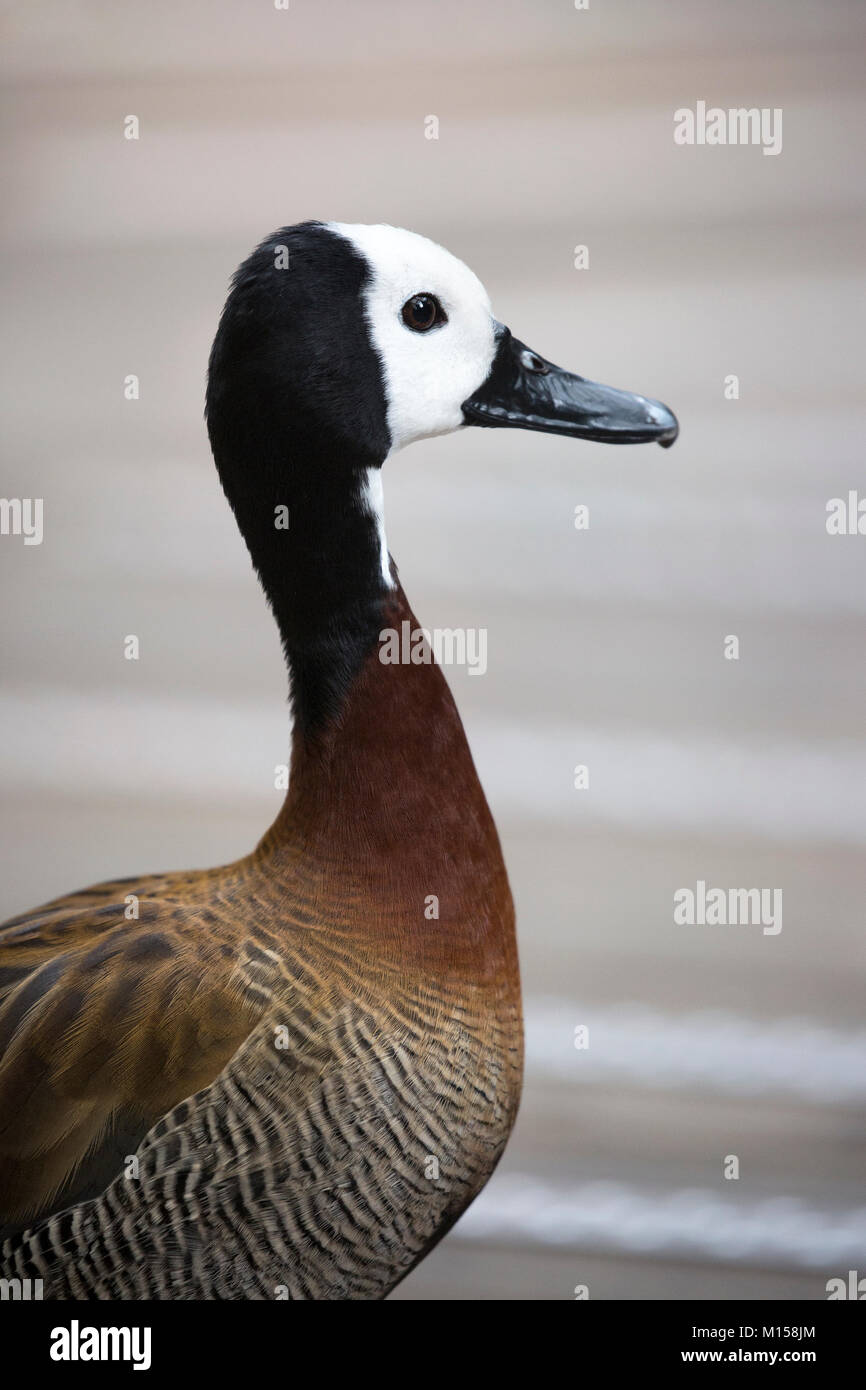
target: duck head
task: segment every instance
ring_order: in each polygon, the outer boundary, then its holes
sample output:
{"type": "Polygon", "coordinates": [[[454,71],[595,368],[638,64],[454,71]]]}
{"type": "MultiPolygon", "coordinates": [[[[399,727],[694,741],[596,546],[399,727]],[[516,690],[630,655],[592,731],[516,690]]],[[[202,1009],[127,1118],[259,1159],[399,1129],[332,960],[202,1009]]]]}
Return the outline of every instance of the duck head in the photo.
{"type": "MultiPolygon", "coordinates": [[[[393,227],[310,222],[284,228],[260,244],[236,272],[210,357],[206,414],[217,468],[279,623],[292,672],[296,714],[305,714],[298,701],[299,672],[332,632],[364,645],[381,616],[381,598],[396,582],[385,542],[380,469],[387,458],[415,440],[473,426],[525,429],[612,443],[674,443],[679,427],[670,409],[655,400],[601,385],[564,370],[525,346],[495,319],[484,286],[465,264],[423,236],[393,227]]],[[[325,690],[317,703],[334,706],[325,690]]]]}
{"type": "Polygon", "coordinates": [[[678,422],[668,407],[642,396],[604,386],[562,369],[527,347],[494,317],[485,287],[468,267],[441,247],[420,236],[393,227],[333,224],[332,231],[348,240],[369,265],[370,277],[364,292],[364,310],[370,338],[380,362],[386,398],[391,453],[417,439],[473,425],[527,429],[611,443],[657,442],[667,448],[678,434],[678,422]]]}

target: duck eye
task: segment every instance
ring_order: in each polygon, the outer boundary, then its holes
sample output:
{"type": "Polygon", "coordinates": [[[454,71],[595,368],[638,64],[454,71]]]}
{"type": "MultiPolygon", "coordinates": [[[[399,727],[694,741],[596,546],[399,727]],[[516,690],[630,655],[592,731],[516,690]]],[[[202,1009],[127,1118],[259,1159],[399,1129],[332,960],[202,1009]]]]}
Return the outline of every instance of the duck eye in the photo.
{"type": "Polygon", "coordinates": [[[438,299],[430,293],[424,292],[412,296],[402,307],[402,318],[405,325],[415,332],[425,333],[437,325],[447,322],[447,317],[438,299]]]}

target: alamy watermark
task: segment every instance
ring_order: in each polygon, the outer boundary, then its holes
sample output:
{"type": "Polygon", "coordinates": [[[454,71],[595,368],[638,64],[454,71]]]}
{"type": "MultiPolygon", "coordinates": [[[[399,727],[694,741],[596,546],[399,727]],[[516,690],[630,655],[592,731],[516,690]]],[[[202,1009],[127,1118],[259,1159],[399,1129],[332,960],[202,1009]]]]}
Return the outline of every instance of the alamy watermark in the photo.
{"type": "Polygon", "coordinates": [[[866,1278],[861,1278],[857,1270],[848,1270],[847,1279],[837,1276],[828,1280],[825,1286],[828,1301],[846,1300],[861,1301],[866,1300],[866,1278]]]}
{"type": "Polygon", "coordinates": [[[734,108],[726,110],[718,107],[708,107],[706,101],[698,100],[694,109],[681,107],[674,111],[674,142],[679,145],[761,145],[764,156],[781,154],[783,141],[782,126],[782,108],[734,108]]]}
{"type": "Polygon", "coordinates": [[[43,498],[0,498],[0,535],[5,536],[10,535],[23,536],[25,545],[41,545],[43,538],[43,498]]]}
{"type": "Polygon", "coordinates": [[[34,1279],[13,1277],[14,1278],[0,1278],[0,1301],[39,1301],[43,1299],[43,1282],[41,1278],[34,1279]]]}
{"type": "Polygon", "coordinates": [[[136,1326],[82,1326],[77,1319],[72,1319],[69,1326],[59,1325],[52,1329],[49,1356],[54,1361],[131,1362],[133,1371],[148,1370],[151,1364],[152,1328],[136,1326]]]}
{"type": "Polygon", "coordinates": [[[399,628],[386,628],[380,631],[379,638],[380,644],[379,659],[382,664],[418,665],[425,664],[454,665],[467,666],[469,675],[483,675],[487,669],[487,630],[483,628],[413,628],[409,620],[403,620],[399,628]]]}
{"type": "Polygon", "coordinates": [[[826,516],[825,527],[828,534],[833,536],[842,535],[866,535],[866,497],[861,498],[856,490],[849,490],[846,498],[837,497],[829,499],[826,504],[826,516]]]}
{"type": "Polygon", "coordinates": [[[778,935],[782,929],[782,890],[763,888],[707,888],[705,880],[698,880],[695,889],[679,888],[674,893],[674,922],[679,925],[762,925],[763,935],[778,935]]]}

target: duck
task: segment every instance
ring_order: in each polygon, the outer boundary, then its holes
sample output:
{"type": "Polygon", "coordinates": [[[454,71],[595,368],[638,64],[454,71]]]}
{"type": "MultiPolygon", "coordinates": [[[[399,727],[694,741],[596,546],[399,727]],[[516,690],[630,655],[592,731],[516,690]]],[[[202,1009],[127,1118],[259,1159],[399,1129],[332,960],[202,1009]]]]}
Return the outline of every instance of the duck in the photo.
{"type": "Polygon", "coordinates": [[[223,867],[120,878],[60,897],[0,928],[0,1195],[4,1276],[43,1280],[43,1298],[58,1299],[383,1300],[445,1235],[490,1179],[514,1125],[522,1086],[522,1010],[514,908],[499,840],[454,700],[437,662],[380,661],[380,633],[418,627],[386,545],[383,466],[414,441],[471,427],[516,428],[615,444],[674,443],[680,426],[667,405],[566,372],[529,348],[495,318],[484,285],[460,259],[418,233],[384,225],[304,222],[282,228],[260,243],[235,272],[209,357],[205,418],[218,475],[279,630],[291,687],[291,772],[283,805],[254,851],[223,867]]]}

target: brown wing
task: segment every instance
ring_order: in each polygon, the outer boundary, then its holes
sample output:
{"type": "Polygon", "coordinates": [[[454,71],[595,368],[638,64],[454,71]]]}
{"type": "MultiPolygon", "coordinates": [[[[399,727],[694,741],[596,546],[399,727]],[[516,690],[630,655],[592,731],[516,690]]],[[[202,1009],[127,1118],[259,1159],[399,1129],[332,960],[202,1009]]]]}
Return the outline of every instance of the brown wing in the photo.
{"type": "Polygon", "coordinates": [[[0,1226],[8,1234],[55,1210],[102,1191],[153,1123],[180,1101],[212,1082],[254,1025],[261,1010],[245,991],[229,927],[184,880],[174,887],[170,878],[102,885],[56,901],[0,927],[0,1226]],[[126,920],[127,894],[138,899],[138,920],[126,920]]]}

